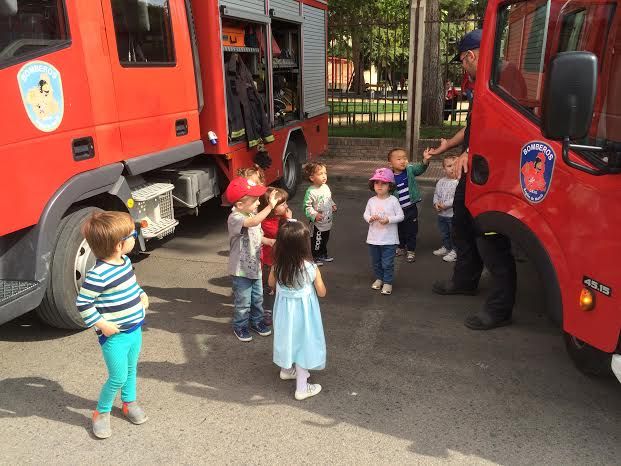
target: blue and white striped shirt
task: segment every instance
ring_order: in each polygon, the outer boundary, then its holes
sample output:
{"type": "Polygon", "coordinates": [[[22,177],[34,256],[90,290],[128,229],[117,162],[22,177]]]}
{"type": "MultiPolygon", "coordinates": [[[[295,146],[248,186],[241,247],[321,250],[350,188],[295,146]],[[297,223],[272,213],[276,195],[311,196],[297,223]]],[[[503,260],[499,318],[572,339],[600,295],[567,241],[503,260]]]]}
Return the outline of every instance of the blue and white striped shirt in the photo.
{"type": "MultiPolygon", "coordinates": [[[[138,284],[133,269],[131,261],[127,256],[123,256],[124,263],[120,265],[114,265],[98,260],[93,268],[88,271],[77,298],[76,303],[77,308],[86,325],[90,327],[102,319],[116,323],[121,332],[131,332],[141,325],[145,317],[145,311],[140,297],[144,292],[138,284]]],[[[105,340],[101,331],[96,330],[102,344],[105,340]]]]}
{"type": "Polygon", "coordinates": [[[412,201],[410,198],[408,181],[407,170],[405,170],[399,174],[395,174],[396,195],[403,210],[408,207],[412,206],[412,201]]]}

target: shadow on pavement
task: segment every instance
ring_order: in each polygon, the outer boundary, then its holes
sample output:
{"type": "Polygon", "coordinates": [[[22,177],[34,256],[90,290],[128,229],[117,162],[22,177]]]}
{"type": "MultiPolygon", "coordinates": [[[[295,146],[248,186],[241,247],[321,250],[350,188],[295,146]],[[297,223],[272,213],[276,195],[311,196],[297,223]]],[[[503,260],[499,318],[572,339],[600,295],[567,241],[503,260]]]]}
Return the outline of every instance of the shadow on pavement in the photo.
{"type": "Polygon", "coordinates": [[[50,327],[39,320],[34,311],[33,311],[4,324],[0,325],[0,341],[13,342],[21,342],[40,341],[53,340],[71,335],[82,331],[59,329],[50,327]]]}
{"type": "Polygon", "coordinates": [[[8,378],[0,381],[0,418],[18,418],[35,416],[51,420],[87,428],[89,424],[90,418],[72,410],[92,410],[94,405],[93,401],[64,391],[63,387],[57,382],[48,379],[37,377],[25,377],[23,378],[8,378]]]}

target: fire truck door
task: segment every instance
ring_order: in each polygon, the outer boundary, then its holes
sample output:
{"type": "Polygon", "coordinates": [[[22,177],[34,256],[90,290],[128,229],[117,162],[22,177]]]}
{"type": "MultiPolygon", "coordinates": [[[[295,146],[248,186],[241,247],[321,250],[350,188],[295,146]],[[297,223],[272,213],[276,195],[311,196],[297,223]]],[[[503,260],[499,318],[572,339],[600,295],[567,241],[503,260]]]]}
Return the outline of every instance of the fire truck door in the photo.
{"type": "Polygon", "coordinates": [[[184,0],[101,0],[111,58],[111,64],[123,151],[125,159],[175,147],[199,139],[198,116],[191,46],[184,0]]]}
{"type": "Polygon", "coordinates": [[[77,173],[98,167],[98,156],[88,82],[82,70],[84,45],[79,32],[79,22],[73,2],[40,1],[36,2],[19,1],[16,10],[0,13],[0,92],[2,98],[2,111],[0,117],[0,159],[3,173],[0,200],[0,236],[36,224],[45,206],[60,186],[77,173]]]}

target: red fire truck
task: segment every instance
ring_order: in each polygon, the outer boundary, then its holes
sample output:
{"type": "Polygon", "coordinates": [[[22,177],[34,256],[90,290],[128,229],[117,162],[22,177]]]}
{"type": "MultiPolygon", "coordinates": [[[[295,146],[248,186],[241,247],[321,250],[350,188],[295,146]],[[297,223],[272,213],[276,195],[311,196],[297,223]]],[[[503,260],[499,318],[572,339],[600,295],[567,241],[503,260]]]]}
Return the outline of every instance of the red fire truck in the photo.
{"type": "Polygon", "coordinates": [[[545,305],[551,316],[562,326],[568,351],[578,366],[587,373],[610,372],[611,354],[620,352],[619,341],[621,325],[621,276],[619,272],[621,212],[617,199],[621,192],[621,3],[617,0],[489,0],[478,67],[472,118],[471,157],[466,203],[483,231],[505,234],[525,250],[539,272],[538,280],[545,290],[545,305]]]}
{"type": "Polygon", "coordinates": [[[0,156],[3,178],[0,200],[0,324],[35,308],[42,319],[54,326],[77,329],[83,325],[74,305],[77,289],[95,259],[80,233],[80,224],[94,209],[127,210],[141,227],[140,246],[144,250],[146,241],[172,234],[182,214],[198,214],[200,205],[219,195],[224,184],[239,168],[253,165],[258,147],[271,158],[267,182],[278,181],[293,194],[300,178],[300,164],[327,150],[326,59],[327,1],[313,0],[0,0],[0,85],[3,110],[0,115],[0,156]]]}

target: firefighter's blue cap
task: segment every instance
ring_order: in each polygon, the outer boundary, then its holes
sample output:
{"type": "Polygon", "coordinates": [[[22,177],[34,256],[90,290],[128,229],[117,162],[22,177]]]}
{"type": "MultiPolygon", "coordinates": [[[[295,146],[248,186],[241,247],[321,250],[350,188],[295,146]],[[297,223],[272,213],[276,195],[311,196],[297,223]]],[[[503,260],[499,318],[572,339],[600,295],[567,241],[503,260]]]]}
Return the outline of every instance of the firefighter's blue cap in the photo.
{"type": "Polygon", "coordinates": [[[460,57],[461,53],[471,50],[479,49],[481,41],[482,33],[482,29],[476,29],[466,34],[461,40],[458,45],[458,51],[457,55],[453,58],[452,62],[461,62],[460,57]]]}

